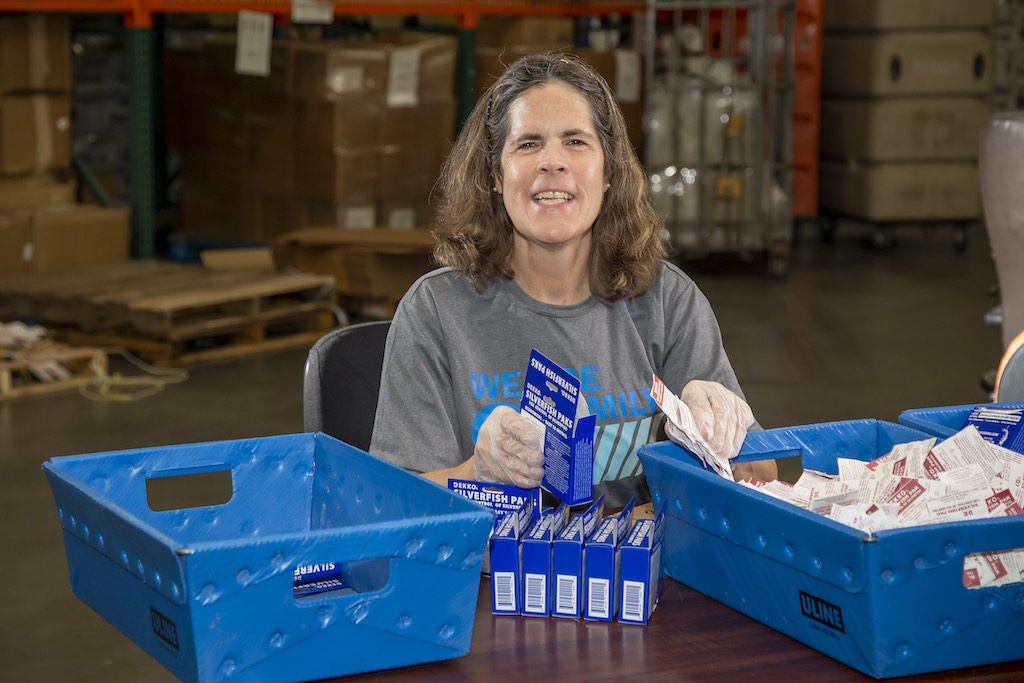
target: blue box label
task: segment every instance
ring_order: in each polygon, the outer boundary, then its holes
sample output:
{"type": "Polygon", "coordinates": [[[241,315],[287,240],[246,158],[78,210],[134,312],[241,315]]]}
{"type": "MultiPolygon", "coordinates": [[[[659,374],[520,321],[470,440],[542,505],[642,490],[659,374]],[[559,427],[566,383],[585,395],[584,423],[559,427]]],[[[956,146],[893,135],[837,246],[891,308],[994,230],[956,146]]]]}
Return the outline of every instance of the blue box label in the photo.
{"type": "Polygon", "coordinates": [[[986,441],[1014,451],[1024,453],[1024,409],[996,408],[979,405],[974,408],[968,416],[963,427],[974,425],[986,441]]]}
{"type": "Polygon", "coordinates": [[[582,611],[584,547],[586,539],[590,537],[603,517],[605,496],[601,495],[583,512],[573,517],[555,539],[552,546],[552,561],[554,577],[554,592],[551,611],[554,615],[578,618],[582,611]]]}
{"type": "Polygon", "coordinates": [[[563,502],[556,510],[545,509],[539,520],[534,523],[527,532],[521,543],[521,561],[523,601],[521,614],[531,616],[547,616],[550,612],[550,588],[552,581],[552,543],[557,534],[563,529],[568,520],[569,506],[563,502]]]}
{"type": "Polygon", "coordinates": [[[620,551],[621,575],[619,613],[618,622],[647,624],[660,598],[662,586],[661,559],[662,539],[664,534],[665,520],[664,507],[656,512],[654,519],[641,519],[636,522],[620,551]]]}
{"type": "Polygon", "coordinates": [[[603,518],[584,546],[584,578],[583,617],[588,620],[611,621],[616,617],[619,574],[619,550],[627,534],[632,518],[634,502],[632,498],[618,514],[603,518]]]}
{"type": "Polygon", "coordinates": [[[501,514],[497,517],[489,544],[492,609],[493,614],[519,614],[522,607],[522,597],[519,588],[521,573],[520,543],[523,535],[533,522],[534,514],[534,503],[532,497],[527,497],[519,510],[501,514]]]}

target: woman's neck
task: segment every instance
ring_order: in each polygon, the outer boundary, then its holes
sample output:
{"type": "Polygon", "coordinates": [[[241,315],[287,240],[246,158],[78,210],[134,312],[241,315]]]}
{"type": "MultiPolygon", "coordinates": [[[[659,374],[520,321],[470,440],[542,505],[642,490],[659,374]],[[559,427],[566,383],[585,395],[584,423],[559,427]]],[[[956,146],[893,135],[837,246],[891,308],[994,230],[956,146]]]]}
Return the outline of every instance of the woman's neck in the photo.
{"type": "Polygon", "coordinates": [[[513,257],[514,279],[518,286],[529,296],[544,303],[559,305],[569,305],[582,302],[590,296],[588,250],[552,248],[532,244],[516,250],[513,257]]]}

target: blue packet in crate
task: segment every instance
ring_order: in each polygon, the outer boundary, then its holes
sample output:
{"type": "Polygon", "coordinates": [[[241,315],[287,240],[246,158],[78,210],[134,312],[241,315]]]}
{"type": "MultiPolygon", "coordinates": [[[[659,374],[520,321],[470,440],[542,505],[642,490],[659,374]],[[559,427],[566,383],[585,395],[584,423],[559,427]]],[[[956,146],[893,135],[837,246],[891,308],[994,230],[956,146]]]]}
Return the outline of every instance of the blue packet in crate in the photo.
{"type": "Polygon", "coordinates": [[[521,414],[533,424],[541,435],[545,460],[542,486],[561,501],[572,506],[590,501],[593,497],[593,439],[597,416],[589,414],[589,410],[578,379],[534,349],[531,354],[524,380],[521,414]]]}
{"type": "MultiPolygon", "coordinates": [[[[898,423],[932,435],[944,438],[952,436],[969,424],[976,410],[1001,410],[1013,411],[1024,410],[1024,402],[1007,403],[969,404],[928,408],[910,409],[901,412],[898,418],[898,423]]],[[[984,439],[1018,452],[1024,452],[1024,444],[1018,439],[1016,448],[996,441],[997,438],[1010,438],[1011,434],[991,429],[987,437],[981,424],[977,424],[984,439]]],[[[1014,433],[1020,434],[1015,428],[1014,433]]]]}
{"type": "Polygon", "coordinates": [[[482,559],[494,514],[434,484],[323,434],[301,434],[51,458],[43,467],[53,493],[62,529],[73,593],[183,681],[305,681],[447,659],[466,654],[470,646],[482,559]],[[226,503],[185,509],[153,510],[145,492],[150,480],[212,472],[230,472],[231,496],[226,503]],[[310,576],[333,564],[341,579],[324,574],[317,581],[345,583],[325,591],[297,596],[296,569],[321,566],[298,574],[310,576]]]}
{"type": "Polygon", "coordinates": [[[970,413],[964,423],[964,427],[973,425],[977,428],[982,438],[991,443],[1024,454],[1024,408],[999,408],[987,405],[977,405],[970,413]]]}
{"type": "MultiPolygon", "coordinates": [[[[1022,583],[973,590],[964,585],[966,559],[973,555],[1024,548],[1024,517],[1015,516],[902,528],[869,534],[741,486],[704,469],[697,457],[671,442],[644,445],[639,453],[656,505],[664,505],[667,516],[663,544],[665,574],[845,664],[879,679],[1020,659],[1024,654],[1024,612],[1021,608],[1022,583]]],[[[923,440],[934,436],[906,426],[874,420],[855,420],[749,432],[736,462],[799,457],[804,469],[836,474],[839,456],[868,462],[889,452],[895,444],[923,440]]]]}

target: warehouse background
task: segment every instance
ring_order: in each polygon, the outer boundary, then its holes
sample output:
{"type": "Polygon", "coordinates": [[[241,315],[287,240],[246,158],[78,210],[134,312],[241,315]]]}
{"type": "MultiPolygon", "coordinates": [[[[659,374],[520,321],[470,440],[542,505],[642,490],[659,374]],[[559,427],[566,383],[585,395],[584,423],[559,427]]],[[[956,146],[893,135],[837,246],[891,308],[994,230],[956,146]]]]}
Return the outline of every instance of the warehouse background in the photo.
{"type": "Polygon", "coordinates": [[[301,431],[302,368],[307,349],[326,331],[350,321],[388,317],[407,286],[430,267],[430,190],[447,150],[476,95],[515,57],[538,50],[571,49],[590,61],[615,88],[678,260],[707,293],[720,319],[727,348],[756,415],[765,427],[867,417],[894,420],[902,409],[985,401],[1002,348],[997,318],[985,317],[1000,303],[977,179],[977,133],[987,114],[1020,106],[1022,3],[1005,0],[821,0],[706,2],[382,2],[293,5],[227,4],[127,2],[85,14],[57,0],[32,3],[0,0],[0,322],[41,326],[44,339],[11,343],[0,366],[0,527],[9,548],[3,559],[0,680],[168,681],[167,674],[69,595],[58,522],[39,465],[50,456],[301,431]],[[56,378],[38,369],[51,362],[63,369],[56,378]]]}

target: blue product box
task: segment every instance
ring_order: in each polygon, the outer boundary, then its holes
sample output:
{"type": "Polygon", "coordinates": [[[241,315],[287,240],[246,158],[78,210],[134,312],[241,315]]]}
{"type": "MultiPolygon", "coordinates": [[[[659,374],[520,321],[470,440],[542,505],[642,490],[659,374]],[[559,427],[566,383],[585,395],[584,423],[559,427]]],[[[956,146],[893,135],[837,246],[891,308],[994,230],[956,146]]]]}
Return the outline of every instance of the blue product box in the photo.
{"type": "Polygon", "coordinates": [[[72,589],[76,595],[182,681],[306,681],[448,659],[467,654],[471,640],[481,564],[494,514],[424,479],[323,434],[298,434],[52,458],[43,464],[61,524],[72,589]],[[146,483],[149,479],[229,471],[233,495],[225,504],[155,511],[147,503],[146,483]],[[293,595],[295,569],[326,560],[340,564],[348,588],[305,596],[293,595]]]}
{"type": "Polygon", "coordinates": [[[659,509],[654,518],[637,520],[620,549],[620,577],[618,621],[624,623],[647,624],[654,611],[662,591],[662,542],[665,525],[664,509],[659,509]]]}
{"type": "Polygon", "coordinates": [[[533,500],[534,519],[539,517],[541,502],[541,492],[539,488],[531,489],[525,489],[505,484],[456,479],[448,479],[448,489],[494,511],[497,515],[520,510],[528,497],[533,500]]]}
{"type": "Polygon", "coordinates": [[[604,508],[604,498],[603,493],[583,512],[572,517],[552,543],[552,560],[554,579],[554,592],[551,611],[552,615],[579,618],[582,612],[583,554],[585,541],[593,532],[603,516],[604,508]]]}
{"type": "MultiPolygon", "coordinates": [[[[898,417],[898,423],[938,437],[945,438],[952,436],[964,428],[975,409],[980,407],[1013,410],[1024,409],[1024,403],[1017,402],[1011,403],[1002,403],[969,404],[950,406],[914,409],[904,410],[898,417]]],[[[1019,453],[1022,448],[1015,448],[1019,453]]]]}
{"type": "Polygon", "coordinates": [[[552,582],[552,541],[568,522],[569,506],[563,502],[556,510],[545,509],[538,520],[530,527],[521,542],[521,562],[522,578],[521,582],[523,599],[521,614],[529,616],[546,616],[550,614],[551,602],[550,589],[552,582]]]}
{"type": "Polygon", "coordinates": [[[561,501],[572,506],[590,501],[593,497],[593,438],[596,421],[596,415],[590,415],[585,398],[581,392],[579,379],[533,349],[524,379],[521,414],[532,422],[543,434],[545,470],[542,486],[561,501]]]}
{"type": "Polygon", "coordinates": [[[631,524],[634,505],[634,499],[630,499],[626,506],[617,514],[603,519],[587,541],[584,548],[584,576],[583,617],[588,620],[601,621],[612,621],[617,615],[619,575],[619,550],[626,537],[631,524]]]}
{"type": "Polygon", "coordinates": [[[496,519],[490,542],[489,556],[491,581],[492,614],[519,614],[522,608],[520,543],[527,529],[534,523],[535,515],[534,498],[526,497],[520,509],[514,512],[504,513],[496,519]]]}
{"type": "MultiPolygon", "coordinates": [[[[875,678],[890,678],[1024,658],[1024,622],[1020,584],[968,590],[963,582],[965,556],[1024,547],[1024,518],[1003,517],[889,530],[868,534],[782,502],[706,471],[694,456],[670,441],[643,446],[639,453],[656,504],[664,504],[667,516],[663,547],[665,574],[831,657],[875,678]]],[[[903,425],[873,420],[854,420],[749,432],[737,462],[800,456],[804,469],[836,473],[838,456],[867,461],[888,453],[894,444],[921,440],[933,436],[903,425]]]]}

